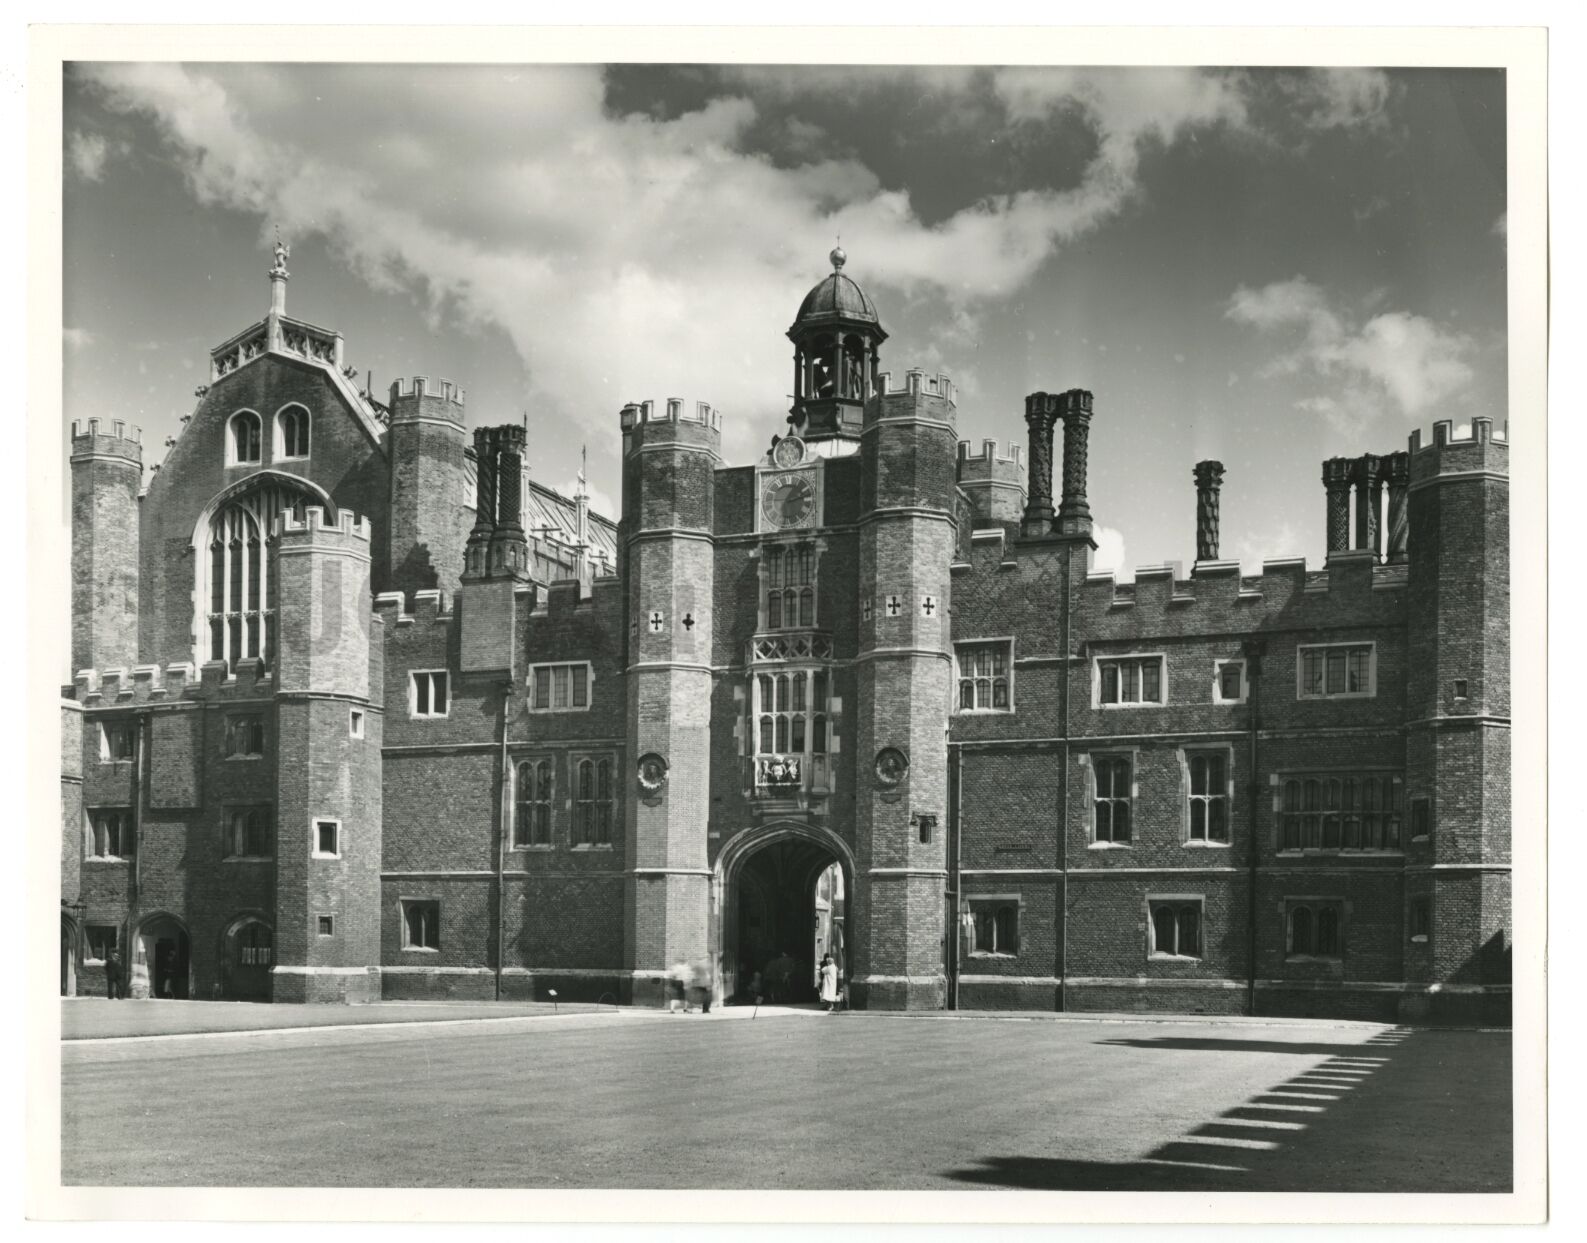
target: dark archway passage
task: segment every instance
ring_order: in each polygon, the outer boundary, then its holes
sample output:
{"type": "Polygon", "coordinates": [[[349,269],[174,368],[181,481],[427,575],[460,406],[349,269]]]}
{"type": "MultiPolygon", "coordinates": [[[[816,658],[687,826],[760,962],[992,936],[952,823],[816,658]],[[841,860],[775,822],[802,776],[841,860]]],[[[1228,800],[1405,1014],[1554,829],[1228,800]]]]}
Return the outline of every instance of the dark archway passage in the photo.
{"type": "Polygon", "coordinates": [[[754,1002],[757,991],[754,982],[760,976],[758,995],[769,1001],[806,1002],[816,1000],[816,968],[823,953],[832,953],[838,965],[840,980],[846,978],[843,896],[847,893],[841,860],[831,850],[808,838],[792,837],[767,842],[745,857],[729,878],[729,900],[723,928],[723,984],[731,1001],[754,1002]]]}
{"type": "Polygon", "coordinates": [[[181,923],[171,916],[158,916],[145,922],[140,934],[139,954],[148,979],[150,998],[184,1000],[189,997],[190,949],[188,933],[181,923]]]}
{"type": "Polygon", "coordinates": [[[246,917],[234,923],[225,936],[225,978],[224,993],[228,999],[250,1001],[269,1001],[271,997],[271,970],[273,962],[273,930],[268,923],[258,917],[246,917]]]}

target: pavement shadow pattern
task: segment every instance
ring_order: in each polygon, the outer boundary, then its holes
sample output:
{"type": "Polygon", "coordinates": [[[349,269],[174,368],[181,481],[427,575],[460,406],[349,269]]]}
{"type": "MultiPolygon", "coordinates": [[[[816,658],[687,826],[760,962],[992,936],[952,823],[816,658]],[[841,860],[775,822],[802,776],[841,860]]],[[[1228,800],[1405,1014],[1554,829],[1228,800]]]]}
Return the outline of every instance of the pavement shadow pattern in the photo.
{"type": "Polygon", "coordinates": [[[945,1174],[954,1181],[1006,1188],[1087,1191],[1510,1192],[1513,1185],[1512,1128],[1507,1052],[1500,1073],[1484,1084],[1441,1081],[1441,1062],[1425,1056],[1428,1032],[1394,1027],[1358,1044],[1284,1043],[1236,1038],[1166,1037],[1102,1040],[1098,1044],[1164,1050],[1289,1053],[1322,1056],[1326,1059],[1129,1162],[1112,1162],[1026,1156],[991,1156],[945,1174]],[[1490,1092],[1493,1100],[1483,1114],[1493,1125],[1481,1136],[1457,1135],[1438,1125],[1441,1108],[1475,1089],[1490,1092]],[[1382,1111],[1400,1110],[1404,1124],[1383,1137],[1382,1111]],[[1364,1144],[1381,1149],[1378,1159],[1362,1162],[1364,1144]]]}

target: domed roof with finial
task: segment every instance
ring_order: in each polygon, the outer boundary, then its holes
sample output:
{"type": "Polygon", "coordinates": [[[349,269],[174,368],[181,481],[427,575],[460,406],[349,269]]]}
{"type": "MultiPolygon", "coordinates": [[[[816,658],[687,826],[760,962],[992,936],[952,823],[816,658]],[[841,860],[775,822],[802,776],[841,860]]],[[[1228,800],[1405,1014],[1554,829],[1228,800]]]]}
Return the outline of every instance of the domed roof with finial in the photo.
{"type": "Polygon", "coordinates": [[[879,316],[874,304],[857,283],[842,272],[847,256],[840,246],[831,251],[829,258],[833,266],[833,272],[816,284],[804,298],[794,324],[795,329],[808,322],[821,323],[839,319],[879,324],[879,316]]]}

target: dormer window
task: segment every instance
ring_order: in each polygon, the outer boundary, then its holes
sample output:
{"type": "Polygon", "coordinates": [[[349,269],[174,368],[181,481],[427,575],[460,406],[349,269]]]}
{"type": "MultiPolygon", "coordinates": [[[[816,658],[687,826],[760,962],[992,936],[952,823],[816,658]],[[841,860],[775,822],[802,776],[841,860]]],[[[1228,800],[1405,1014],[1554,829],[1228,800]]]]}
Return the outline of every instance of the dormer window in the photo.
{"type": "Polygon", "coordinates": [[[250,410],[242,410],[233,415],[229,423],[228,433],[228,465],[260,464],[262,451],[262,429],[260,415],[250,410]]]}
{"type": "Polygon", "coordinates": [[[286,407],[276,417],[276,429],[275,458],[306,458],[310,451],[310,414],[304,407],[294,405],[286,407]]]}

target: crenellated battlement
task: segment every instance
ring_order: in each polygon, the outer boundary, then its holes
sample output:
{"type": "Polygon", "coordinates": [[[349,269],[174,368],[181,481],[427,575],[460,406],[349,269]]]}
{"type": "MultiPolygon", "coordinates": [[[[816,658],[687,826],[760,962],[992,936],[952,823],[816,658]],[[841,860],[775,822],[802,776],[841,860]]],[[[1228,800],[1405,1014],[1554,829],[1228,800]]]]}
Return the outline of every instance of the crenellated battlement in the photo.
{"type": "Polygon", "coordinates": [[[397,379],[390,385],[389,396],[395,418],[397,401],[404,399],[411,401],[427,398],[451,404],[460,408],[465,405],[465,390],[448,379],[440,378],[433,382],[428,376],[417,375],[397,379]]]}
{"type": "Polygon", "coordinates": [[[976,520],[1015,524],[1020,521],[1025,502],[1025,473],[1021,446],[1012,444],[1006,456],[998,452],[998,441],[988,439],[983,441],[980,454],[970,454],[970,441],[959,441],[956,467],[958,484],[969,501],[976,520]]]}
{"type": "Polygon", "coordinates": [[[372,607],[378,617],[397,626],[423,624],[450,623],[456,615],[455,598],[436,589],[428,589],[414,592],[413,612],[407,612],[404,592],[385,592],[375,595],[372,607]]]}
{"type": "Polygon", "coordinates": [[[301,521],[290,511],[284,512],[277,520],[276,534],[284,538],[303,536],[312,541],[333,537],[338,541],[355,540],[368,544],[372,537],[372,529],[368,519],[344,509],[339,511],[336,522],[329,522],[324,508],[319,506],[306,506],[301,521]]]}
{"type": "Polygon", "coordinates": [[[1016,472],[1023,470],[1023,446],[1011,443],[1007,454],[1000,453],[996,439],[984,439],[980,453],[970,453],[971,441],[959,440],[957,457],[961,479],[979,468],[985,478],[996,474],[999,478],[1009,472],[997,468],[1011,468],[1016,472]]]}
{"type": "Polygon", "coordinates": [[[1433,423],[1431,444],[1424,441],[1421,429],[1412,430],[1408,438],[1409,486],[1414,491],[1437,477],[1481,475],[1508,476],[1508,425],[1495,426],[1491,417],[1477,417],[1472,419],[1466,435],[1457,435],[1453,420],[1441,420],[1433,423]]]}
{"type": "Polygon", "coordinates": [[[1432,443],[1424,443],[1422,429],[1416,428],[1409,435],[1408,448],[1410,453],[1415,454],[1429,450],[1451,446],[1491,443],[1508,447],[1508,426],[1507,421],[1495,429],[1493,418],[1486,416],[1473,417],[1467,429],[1467,436],[1455,435],[1455,423],[1451,420],[1438,420],[1432,426],[1432,443]]]}
{"type": "Polygon", "coordinates": [[[156,664],[100,669],[86,668],[76,672],[73,684],[62,688],[63,697],[76,700],[85,708],[111,709],[198,699],[224,701],[253,700],[276,693],[275,672],[257,659],[238,660],[235,672],[229,672],[225,661],[207,661],[196,667],[190,662],[176,662],[162,667],[156,664]]]}
{"type": "Polygon", "coordinates": [[[685,422],[699,424],[719,433],[722,426],[722,412],[709,403],[701,401],[687,401],[682,398],[672,397],[659,404],[652,400],[626,403],[620,414],[620,425],[625,432],[639,424],[661,422],[674,423],[685,422]]]}
{"type": "Polygon", "coordinates": [[[92,460],[116,459],[141,468],[142,462],[141,428],[119,420],[104,421],[97,417],[84,420],[73,420],[71,428],[71,458],[72,462],[92,460]]]}
{"type": "Polygon", "coordinates": [[[1308,571],[1304,556],[1264,560],[1260,575],[1244,575],[1237,561],[1195,562],[1187,578],[1178,563],[1137,567],[1133,583],[1119,583],[1113,569],[1091,570],[1081,588],[1081,611],[1096,618],[1131,610],[1133,627],[1152,634],[1159,625],[1167,630],[1212,624],[1204,614],[1206,609],[1239,609],[1236,625],[1251,625],[1282,615],[1300,625],[1307,619],[1295,609],[1326,609],[1334,620],[1340,607],[1367,610],[1385,600],[1402,601],[1406,578],[1404,565],[1376,565],[1368,553],[1357,556],[1335,556],[1322,571],[1308,571]]]}
{"type": "Polygon", "coordinates": [[[882,372],[878,378],[876,394],[883,397],[892,395],[911,394],[924,394],[942,398],[951,403],[956,403],[956,389],[950,377],[943,373],[927,377],[921,368],[911,368],[906,371],[902,385],[895,385],[891,372],[882,372]]]}

